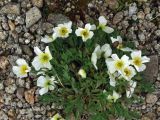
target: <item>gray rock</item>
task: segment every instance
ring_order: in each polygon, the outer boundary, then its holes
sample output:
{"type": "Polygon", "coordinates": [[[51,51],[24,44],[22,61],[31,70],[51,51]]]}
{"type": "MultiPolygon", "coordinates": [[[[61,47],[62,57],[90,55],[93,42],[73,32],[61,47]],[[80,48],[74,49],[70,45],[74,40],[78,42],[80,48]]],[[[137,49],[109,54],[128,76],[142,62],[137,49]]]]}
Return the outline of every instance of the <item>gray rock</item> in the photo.
{"type": "Polygon", "coordinates": [[[9,86],[5,88],[6,93],[13,94],[17,88],[18,87],[14,84],[10,85],[9,86]]]}
{"type": "Polygon", "coordinates": [[[34,7],[30,9],[26,14],[26,21],[25,19],[26,23],[26,27],[29,28],[30,27],[38,21],[39,21],[39,20],[42,16],[40,10],[36,7],[34,7]]]}
{"type": "Polygon", "coordinates": [[[3,82],[0,82],[0,90],[3,90],[4,88],[3,82]]]}
{"type": "Polygon", "coordinates": [[[119,12],[114,16],[113,20],[113,24],[116,24],[120,22],[123,18],[123,12],[119,12]]]}
{"type": "Polygon", "coordinates": [[[49,14],[47,21],[53,24],[57,24],[56,25],[68,22],[70,21],[69,18],[61,14],[49,14]]]}
{"type": "Polygon", "coordinates": [[[149,81],[152,82],[156,81],[155,80],[155,76],[157,79],[158,73],[158,56],[157,55],[153,55],[151,56],[150,57],[150,62],[146,64],[147,66],[145,71],[144,72],[144,78],[149,81]]]}
{"type": "Polygon", "coordinates": [[[20,13],[20,5],[18,4],[11,3],[6,5],[0,9],[0,14],[14,14],[19,15],[20,13]]]}
{"type": "Polygon", "coordinates": [[[156,103],[158,99],[156,95],[152,94],[147,94],[146,99],[146,103],[151,104],[155,105],[154,104],[156,103]]]}
{"type": "Polygon", "coordinates": [[[55,27],[51,24],[47,22],[45,23],[43,23],[42,28],[42,30],[47,32],[48,33],[53,33],[53,27],[55,27]]]}
{"type": "Polygon", "coordinates": [[[5,40],[7,38],[8,34],[4,31],[5,32],[0,32],[0,40],[5,40]]]}
{"type": "Polygon", "coordinates": [[[0,112],[0,120],[8,120],[8,117],[6,113],[4,113],[1,109],[0,112]]]}
{"type": "Polygon", "coordinates": [[[18,88],[16,93],[17,99],[18,97],[21,101],[23,99],[24,95],[24,88],[18,88]]]}
{"type": "Polygon", "coordinates": [[[22,48],[23,52],[29,56],[32,56],[33,54],[31,48],[27,45],[22,45],[22,48]]]}
{"type": "Polygon", "coordinates": [[[43,7],[43,0],[31,0],[33,5],[40,8],[43,7]]]}
{"type": "Polygon", "coordinates": [[[145,35],[143,33],[139,33],[141,34],[138,34],[138,36],[140,40],[141,41],[145,41],[145,35]]]}

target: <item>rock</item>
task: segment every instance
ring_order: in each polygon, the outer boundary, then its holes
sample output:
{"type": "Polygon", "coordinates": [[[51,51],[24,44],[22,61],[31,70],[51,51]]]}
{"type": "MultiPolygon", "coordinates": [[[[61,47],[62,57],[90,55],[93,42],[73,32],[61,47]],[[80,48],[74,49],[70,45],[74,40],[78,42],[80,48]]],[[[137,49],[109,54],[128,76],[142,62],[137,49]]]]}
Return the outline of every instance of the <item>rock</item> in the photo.
{"type": "Polygon", "coordinates": [[[137,14],[137,16],[138,18],[143,20],[145,17],[145,15],[143,11],[139,11],[137,14]]]}
{"type": "Polygon", "coordinates": [[[0,56],[0,72],[2,68],[2,70],[5,70],[9,64],[8,58],[4,56],[0,56]]]}
{"type": "Polygon", "coordinates": [[[18,88],[16,94],[17,98],[20,98],[18,99],[23,100],[24,94],[24,88],[18,88]]]}
{"type": "Polygon", "coordinates": [[[47,21],[53,24],[57,24],[56,25],[68,22],[70,21],[69,18],[61,14],[49,14],[47,21]]]}
{"type": "Polygon", "coordinates": [[[160,29],[158,30],[156,30],[155,33],[157,36],[160,36],[160,29]]]}
{"type": "Polygon", "coordinates": [[[145,35],[143,33],[139,33],[141,34],[138,34],[139,40],[141,41],[145,41],[145,35]]]}
{"type": "Polygon", "coordinates": [[[22,45],[22,48],[23,52],[29,56],[33,56],[33,54],[31,48],[27,45],[22,45]]]}
{"type": "Polygon", "coordinates": [[[17,88],[18,87],[14,84],[13,84],[11,85],[10,85],[6,87],[5,88],[6,93],[13,94],[17,88]]]}
{"type": "Polygon", "coordinates": [[[156,115],[157,114],[150,112],[146,114],[142,117],[142,120],[156,120],[156,115]]]}
{"type": "Polygon", "coordinates": [[[32,88],[32,89],[25,91],[24,95],[25,93],[25,100],[30,104],[34,104],[35,100],[34,101],[35,88],[32,88]]]}
{"type": "Polygon", "coordinates": [[[158,99],[156,95],[152,94],[147,94],[146,99],[146,103],[151,104],[155,104],[158,99]]]}
{"type": "Polygon", "coordinates": [[[129,16],[133,16],[131,15],[136,14],[137,10],[137,6],[136,3],[132,3],[131,5],[130,3],[129,10],[129,16]]]}
{"type": "Polygon", "coordinates": [[[26,14],[26,27],[29,28],[30,27],[38,21],[42,16],[40,10],[36,7],[34,7],[30,9],[26,14]]]}
{"type": "Polygon", "coordinates": [[[113,24],[116,24],[120,22],[123,18],[123,12],[119,12],[114,16],[113,20],[113,24]]]}
{"type": "Polygon", "coordinates": [[[160,105],[157,109],[157,113],[160,118],[160,105]]]}
{"type": "Polygon", "coordinates": [[[158,65],[158,56],[157,55],[153,55],[148,58],[150,58],[150,62],[146,64],[147,66],[145,71],[144,72],[144,78],[149,81],[152,82],[156,81],[155,80],[154,78],[158,76],[158,68],[159,70],[158,65]]]}
{"type": "Polygon", "coordinates": [[[8,36],[6,32],[4,31],[5,32],[0,32],[0,40],[5,40],[7,37],[8,36]]]}
{"type": "Polygon", "coordinates": [[[39,8],[43,7],[43,0],[31,0],[34,7],[35,6],[39,8]]]}
{"type": "Polygon", "coordinates": [[[3,82],[0,81],[0,90],[3,90],[4,88],[3,82]]]}
{"type": "Polygon", "coordinates": [[[8,22],[9,27],[11,31],[15,30],[15,25],[10,19],[8,22]]]}
{"type": "Polygon", "coordinates": [[[53,27],[55,27],[51,24],[47,22],[45,23],[43,23],[42,28],[42,30],[47,32],[48,33],[53,33],[53,27]]]}
{"type": "Polygon", "coordinates": [[[12,3],[8,4],[1,8],[0,13],[1,14],[14,14],[19,15],[20,13],[20,5],[18,4],[17,4],[12,3]]]}
{"type": "Polygon", "coordinates": [[[118,8],[119,6],[118,0],[105,0],[107,5],[109,6],[109,8],[113,10],[118,8]]]}
{"type": "Polygon", "coordinates": [[[0,120],[8,120],[8,117],[6,113],[4,113],[1,109],[0,112],[0,117],[1,115],[0,120]]]}

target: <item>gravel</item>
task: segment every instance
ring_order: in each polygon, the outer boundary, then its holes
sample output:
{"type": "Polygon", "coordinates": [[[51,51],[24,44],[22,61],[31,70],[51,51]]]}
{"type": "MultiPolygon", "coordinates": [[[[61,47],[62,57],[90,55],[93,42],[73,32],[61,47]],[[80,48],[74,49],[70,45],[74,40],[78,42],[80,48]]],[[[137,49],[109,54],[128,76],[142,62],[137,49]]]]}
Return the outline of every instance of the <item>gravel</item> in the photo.
{"type": "Polygon", "coordinates": [[[158,120],[160,117],[160,73],[160,29],[160,21],[158,16],[160,15],[160,6],[159,1],[153,0],[149,1],[143,0],[138,0],[138,2],[125,4],[122,7],[117,0],[93,0],[89,4],[83,5],[83,11],[77,7],[77,4],[73,3],[76,1],[67,1],[67,3],[62,0],[55,0],[54,2],[50,0],[11,0],[2,0],[0,3],[0,116],[0,120],[49,120],[49,118],[55,114],[55,104],[51,105],[45,106],[38,102],[38,90],[33,80],[34,76],[24,79],[17,79],[15,75],[12,72],[12,66],[15,65],[16,58],[24,58],[30,63],[33,57],[33,46],[39,46],[44,47],[44,44],[40,42],[41,37],[46,34],[50,34],[53,32],[52,29],[55,25],[69,21],[69,18],[80,26],[97,18],[101,15],[103,15],[107,18],[109,26],[112,26],[120,31],[122,35],[124,35],[135,43],[138,49],[144,49],[146,55],[150,56],[151,60],[145,72],[145,79],[152,82],[155,86],[155,92],[140,97],[145,100],[143,104],[139,104],[131,107],[132,109],[136,109],[140,111],[142,115],[142,120],[158,120]]]}

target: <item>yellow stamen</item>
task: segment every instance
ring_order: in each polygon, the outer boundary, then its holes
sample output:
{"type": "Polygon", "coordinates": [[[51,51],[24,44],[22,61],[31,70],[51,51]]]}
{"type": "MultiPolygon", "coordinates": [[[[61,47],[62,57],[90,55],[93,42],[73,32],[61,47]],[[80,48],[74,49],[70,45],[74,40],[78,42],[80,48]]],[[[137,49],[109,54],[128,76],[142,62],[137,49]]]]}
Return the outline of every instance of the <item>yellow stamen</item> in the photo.
{"type": "Polygon", "coordinates": [[[49,62],[50,58],[48,54],[47,53],[43,53],[40,55],[40,59],[41,63],[45,63],[49,62]]]}
{"type": "Polygon", "coordinates": [[[133,63],[137,66],[141,66],[142,65],[142,61],[140,57],[137,57],[133,58],[133,63]]]}
{"type": "Polygon", "coordinates": [[[127,68],[126,69],[125,67],[124,72],[126,76],[130,76],[131,74],[131,70],[127,68]]]}
{"type": "Polygon", "coordinates": [[[61,36],[65,36],[68,32],[68,31],[66,27],[62,27],[59,31],[61,36]]]}
{"type": "Polygon", "coordinates": [[[115,65],[116,69],[120,70],[121,69],[124,67],[124,64],[122,60],[117,60],[115,63],[115,65]]]}
{"type": "Polygon", "coordinates": [[[22,65],[20,68],[20,74],[22,75],[26,74],[28,69],[27,65],[22,65]]]}
{"type": "Polygon", "coordinates": [[[86,39],[89,35],[89,31],[85,29],[86,30],[82,30],[81,33],[81,35],[85,37],[86,39]]]}

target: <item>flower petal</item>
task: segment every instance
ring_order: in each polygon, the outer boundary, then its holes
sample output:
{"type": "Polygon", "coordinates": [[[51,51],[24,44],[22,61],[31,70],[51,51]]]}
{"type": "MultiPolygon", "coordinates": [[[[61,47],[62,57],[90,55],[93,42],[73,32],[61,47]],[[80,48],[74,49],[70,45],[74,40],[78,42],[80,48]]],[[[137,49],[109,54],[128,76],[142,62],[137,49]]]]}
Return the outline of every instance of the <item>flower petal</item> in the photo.
{"type": "Polygon", "coordinates": [[[37,86],[42,87],[46,86],[45,85],[45,82],[46,80],[44,76],[40,76],[37,81],[37,86]]]}
{"type": "Polygon", "coordinates": [[[35,69],[36,71],[40,70],[40,69],[42,66],[40,62],[39,63],[39,59],[37,55],[33,60],[32,65],[35,69]]]}
{"type": "Polygon", "coordinates": [[[131,57],[133,58],[136,57],[141,57],[141,53],[142,55],[141,51],[136,51],[138,50],[134,51],[131,53],[131,57]]]}
{"type": "Polygon", "coordinates": [[[114,30],[114,29],[110,27],[106,26],[103,30],[105,32],[109,34],[115,31],[114,30]]]}
{"type": "Polygon", "coordinates": [[[49,56],[51,61],[52,57],[52,56],[48,46],[46,46],[45,50],[45,54],[46,52],[49,56]]]}
{"type": "Polygon", "coordinates": [[[98,19],[99,20],[99,24],[101,24],[106,25],[107,23],[107,21],[105,17],[104,16],[100,16],[98,19]]]}
{"type": "Polygon", "coordinates": [[[28,65],[26,61],[23,59],[17,59],[16,63],[18,63],[16,64],[20,66],[23,65],[28,65]]]}
{"type": "Polygon", "coordinates": [[[90,23],[88,23],[85,25],[85,29],[91,30],[92,27],[90,23]]]}
{"type": "Polygon", "coordinates": [[[34,47],[34,51],[36,54],[37,55],[44,53],[37,47],[34,47]]]}
{"type": "Polygon", "coordinates": [[[39,94],[42,95],[48,92],[48,88],[42,88],[39,90],[39,94]]]}

